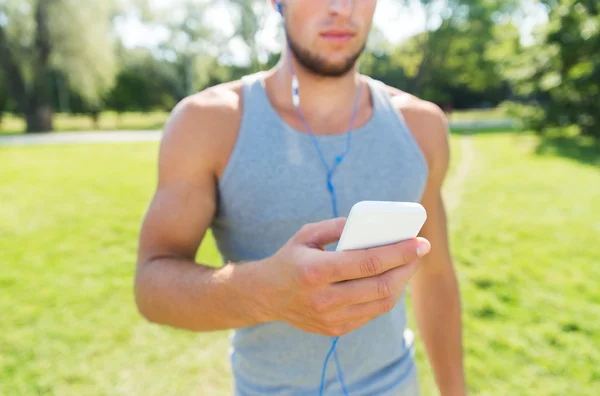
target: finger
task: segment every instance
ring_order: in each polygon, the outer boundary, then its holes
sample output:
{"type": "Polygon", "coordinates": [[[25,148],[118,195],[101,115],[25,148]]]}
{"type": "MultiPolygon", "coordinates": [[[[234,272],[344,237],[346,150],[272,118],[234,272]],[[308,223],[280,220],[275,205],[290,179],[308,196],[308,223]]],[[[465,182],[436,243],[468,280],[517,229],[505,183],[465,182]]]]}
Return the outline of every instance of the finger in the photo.
{"type": "Polygon", "coordinates": [[[415,261],[403,267],[400,270],[405,270],[402,275],[402,279],[398,288],[386,298],[374,299],[370,301],[349,306],[347,316],[349,320],[357,320],[361,318],[368,318],[372,319],[378,316],[386,313],[392,310],[403,293],[407,284],[411,277],[415,274],[419,267],[418,261],[415,261]]]}
{"type": "Polygon", "coordinates": [[[365,325],[373,319],[367,318],[362,318],[358,320],[347,321],[334,326],[326,326],[320,329],[319,332],[320,334],[328,336],[335,336],[339,337],[349,333],[365,325]]]}
{"type": "Polygon", "coordinates": [[[320,256],[319,260],[316,264],[320,273],[325,277],[329,283],[371,277],[379,275],[389,270],[412,262],[428,253],[430,249],[430,243],[424,238],[419,237],[380,247],[367,249],[347,251],[328,252],[324,255],[320,256]]]}
{"type": "Polygon", "coordinates": [[[319,249],[324,249],[324,246],[337,242],[340,238],[346,222],[346,218],[342,217],[337,217],[339,218],[330,219],[319,222],[307,224],[300,229],[296,235],[297,241],[302,244],[319,249]]]}
{"type": "Polygon", "coordinates": [[[336,283],[330,286],[330,295],[331,307],[334,309],[343,306],[359,305],[373,301],[384,299],[393,298],[399,292],[403,291],[406,285],[410,279],[418,269],[420,265],[420,261],[416,260],[408,264],[394,268],[384,273],[377,276],[336,283]]]}

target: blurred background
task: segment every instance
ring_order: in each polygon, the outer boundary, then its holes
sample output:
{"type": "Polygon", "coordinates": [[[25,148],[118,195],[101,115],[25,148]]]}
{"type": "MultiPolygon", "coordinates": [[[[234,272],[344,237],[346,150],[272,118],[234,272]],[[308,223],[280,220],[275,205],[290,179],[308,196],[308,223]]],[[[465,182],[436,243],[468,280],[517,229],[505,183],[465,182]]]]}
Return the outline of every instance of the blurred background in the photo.
{"type": "MultiPolygon", "coordinates": [[[[190,395],[231,395],[227,332],[194,334],[145,323],[135,309],[132,288],[139,226],[155,187],[159,135],[172,107],[183,98],[206,87],[272,67],[279,59],[282,43],[280,19],[266,0],[108,0],[104,1],[42,0],[0,0],[0,395],[190,395]]],[[[470,393],[480,395],[597,395],[600,391],[600,248],[600,3],[595,0],[379,0],[363,73],[440,105],[450,118],[452,152],[451,167],[445,190],[453,255],[461,283],[466,374],[470,393]]],[[[424,395],[436,395],[435,384],[417,333],[417,355],[424,395]]],[[[220,259],[210,232],[198,252],[198,262],[219,266],[220,259]]]]}

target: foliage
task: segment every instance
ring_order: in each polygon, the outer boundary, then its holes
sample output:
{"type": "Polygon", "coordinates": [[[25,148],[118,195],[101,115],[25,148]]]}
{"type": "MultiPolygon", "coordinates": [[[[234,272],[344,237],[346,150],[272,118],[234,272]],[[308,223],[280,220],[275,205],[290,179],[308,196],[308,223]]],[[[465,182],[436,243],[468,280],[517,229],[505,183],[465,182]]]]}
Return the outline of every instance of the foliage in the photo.
{"type": "Polygon", "coordinates": [[[580,134],[590,136],[600,140],[600,71],[600,4],[593,0],[582,1],[570,0],[561,0],[554,5],[549,16],[550,20],[538,44],[522,52],[512,65],[511,75],[518,93],[531,101],[525,107],[513,106],[526,126],[541,133],[576,130],[580,134]]]}
{"type": "Polygon", "coordinates": [[[161,6],[149,10],[149,25],[167,31],[166,37],[157,43],[158,56],[163,59],[167,59],[176,64],[181,73],[180,77],[183,84],[183,95],[190,95],[197,91],[198,82],[206,79],[206,71],[198,67],[209,58],[218,56],[227,39],[211,22],[209,13],[213,6],[209,0],[179,0],[166,3],[161,6]]]}
{"type": "Polygon", "coordinates": [[[441,103],[451,103],[458,108],[478,102],[490,106],[499,102],[507,95],[507,85],[497,65],[498,50],[505,52],[511,49],[511,43],[518,37],[517,28],[502,18],[511,15],[515,8],[515,1],[509,0],[490,2],[475,0],[455,0],[443,2],[420,0],[425,12],[427,30],[415,36],[394,51],[394,56],[399,58],[401,64],[410,80],[408,90],[426,99],[441,103]]]}
{"type": "Polygon", "coordinates": [[[123,60],[113,88],[105,98],[105,107],[119,112],[130,111],[139,111],[148,112],[159,109],[164,110],[172,108],[178,100],[185,95],[185,88],[181,83],[181,79],[176,66],[171,62],[156,59],[148,50],[140,49],[128,51],[123,60]]]}
{"type": "Polygon", "coordinates": [[[105,90],[109,87],[116,72],[112,44],[114,38],[111,32],[111,18],[118,5],[117,1],[88,2],[84,8],[76,0],[55,0],[51,1],[31,0],[3,0],[0,4],[0,67],[9,83],[10,93],[17,103],[20,113],[26,116],[29,131],[40,131],[52,129],[52,107],[50,101],[50,86],[49,79],[52,68],[61,70],[71,88],[92,104],[98,102],[105,90]]]}
{"type": "MultiPolygon", "coordinates": [[[[163,3],[138,0],[112,0],[78,8],[72,0],[37,1],[0,0],[0,111],[18,112],[25,118],[28,130],[52,130],[52,113],[57,110],[98,116],[101,110],[128,111],[168,111],[182,98],[212,85],[233,80],[276,64],[281,54],[268,52],[260,41],[260,30],[274,13],[269,3],[257,0],[175,0],[163,3]],[[118,42],[114,21],[132,16],[142,19],[144,25],[165,32],[153,48],[127,48],[118,42]],[[212,13],[219,7],[228,11],[233,23],[231,32],[216,25],[212,13]],[[233,61],[231,49],[241,45],[247,50],[248,62],[233,61]]],[[[597,1],[541,0],[551,13],[549,22],[535,45],[524,48],[520,41],[519,25],[526,13],[519,0],[402,0],[398,4],[417,4],[423,9],[427,29],[396,46],[388,42],[375,23],[363,71],[375,78],[443,106],[450,104],[455,109],[493,107],[506,100],[527,101],[527,106],[507,105],[511,114],[521,119],[528,128],[544,131],[571,126],[584,134],[600,135],[600,102],[594,100],[600,93],[600,24],[597,1]]]]}
{"type": "Polygon", "coordinates": [[[249,53],[249,71],[252,72],[258,71],[260,67],[260,50],[258,44],[258,35],[261,27],[265,25],[267,16],[272,12],[272,10],[268,1],[245,0],[221,0],[230,10],[230,12],[235,13],[235,31],[232,38],[240,38],[247,48],[249,53]]]}
{"type": "Polygon", "coordinates": [[[7,82],[2,74],[0,74],[0,127],[2,126],[3,114],[4,112],[9,110],[10,109],[10,105],[7,82]]]}

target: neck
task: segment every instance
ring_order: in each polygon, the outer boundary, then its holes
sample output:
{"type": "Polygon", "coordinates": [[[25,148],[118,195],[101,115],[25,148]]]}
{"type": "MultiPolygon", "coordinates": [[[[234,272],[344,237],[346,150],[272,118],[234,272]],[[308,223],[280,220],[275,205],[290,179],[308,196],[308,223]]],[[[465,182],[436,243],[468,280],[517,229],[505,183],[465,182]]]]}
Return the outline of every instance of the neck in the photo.
{"type": "Polygon", "coordinates": [[[303,113],[317,118],[330,116],[343,109],[350,111],[354,105],[360,80],[356,66],[345,75],[338,77],[329,77],[316,75],[302,67],[293,57],[286,53],[279,64],[273,69],[273,85],[278,95],[277,102],[281,103],[285,108],[293,109],[292,94],[292,77],[289,66],[291,61],[293,71],[299,83],[300,108],[303,113]]]}

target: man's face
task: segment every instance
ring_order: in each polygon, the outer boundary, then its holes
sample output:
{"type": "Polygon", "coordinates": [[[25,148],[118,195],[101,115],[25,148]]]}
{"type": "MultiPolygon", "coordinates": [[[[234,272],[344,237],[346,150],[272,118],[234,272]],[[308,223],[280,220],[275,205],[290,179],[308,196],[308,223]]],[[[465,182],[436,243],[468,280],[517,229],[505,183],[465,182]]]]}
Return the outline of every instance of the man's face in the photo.
{"type": "Polygon", "coordinates": [[[366,44],[367,37],[371,27],[377,0],[281,0],[285,26],[286,39],[294,56],[303,67],[316,75],[333,77],[342,76],[351,70],[366,44]]]}

